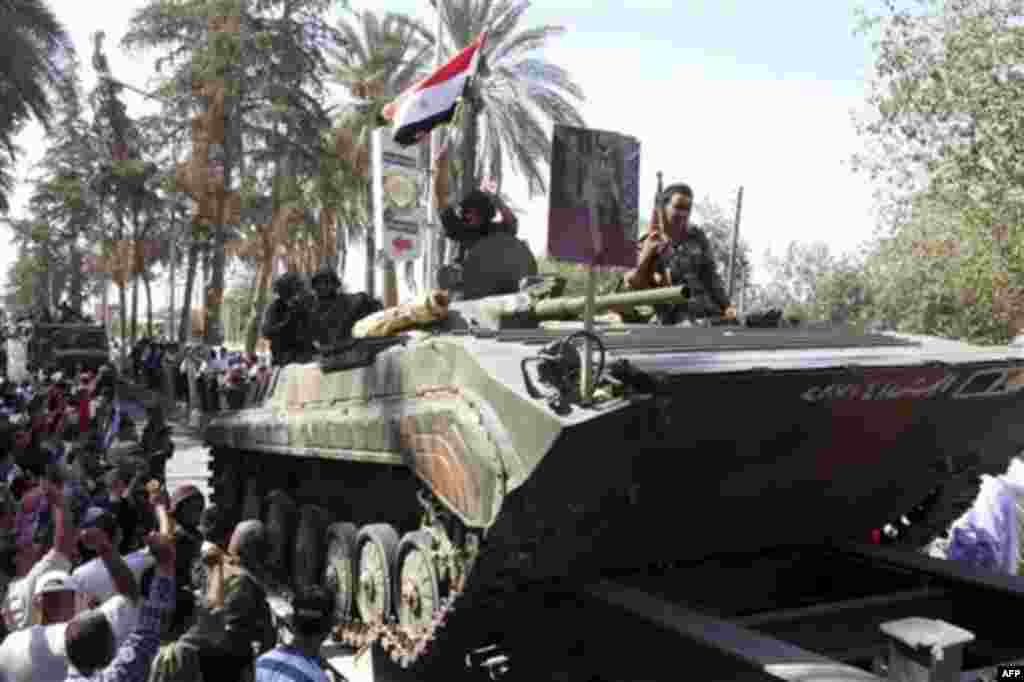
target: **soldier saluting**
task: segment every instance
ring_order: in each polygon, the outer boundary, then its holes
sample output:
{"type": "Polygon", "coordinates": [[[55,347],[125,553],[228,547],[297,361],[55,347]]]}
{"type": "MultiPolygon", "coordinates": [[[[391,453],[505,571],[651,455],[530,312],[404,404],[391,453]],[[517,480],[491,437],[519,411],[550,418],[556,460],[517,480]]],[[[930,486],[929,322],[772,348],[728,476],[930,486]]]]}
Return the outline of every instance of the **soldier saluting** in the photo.
{"type": "Polygon", "coordinates": [[[710,242],[704,232],[690,223],[694,192],[687,184],[677,183],[669,186],[659,193],[651,222],[651,229],[642,239],[642,246],[636,267],[625,274],[623,282],[625,290],[636,290],[667,286],[686,286],[689,298],[686,303],[655,306],[656,319],[664,326],[701,318],[723,316],[730,319],[735,318],[737,312],[730,302],[721,278],[718,274],[710,242]]]}

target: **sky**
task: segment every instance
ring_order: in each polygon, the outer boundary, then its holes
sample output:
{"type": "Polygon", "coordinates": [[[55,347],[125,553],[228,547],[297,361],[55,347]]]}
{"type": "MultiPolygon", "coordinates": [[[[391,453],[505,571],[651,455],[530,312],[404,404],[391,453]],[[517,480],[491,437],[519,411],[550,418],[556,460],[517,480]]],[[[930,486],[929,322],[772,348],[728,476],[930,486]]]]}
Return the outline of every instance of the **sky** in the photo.
{"type": "MultiPolygon", "coordinates": [[[[866,80],[872,60],[867,38],[854,34],[854,10],[861,0],[778,0],[626,0],[604,3],[581,0],[536,0],[526,14],[523,28],[546,24],[564,26],[566,33],[550,42],[540,56],[567,69],[587,96],[579,108],[587,126],[635,136],[641,143],[641,216],[649,215],[659,170],[667,183],[683,181],[722,206],[731,206],[740,185],[744,190],[740,235],[753,246],[756,282],[767,273],[759,264],[767,249],[780,254],[791,241],[824,241],[836,252],[850,251],[871,237],[875,224],[871,188],[866,177],[854,174],[848,160],[864,146],[854,130],[852,112],[864,108],[866,80]]],[[[145,89],[157,54],[127,54],[117,46],[132,16],[145,0],[104,0],[101,6],[74,0],[50,0],[51,7],[70,32],[84,66],[84,89],[93,87],[91,33],[102,28],[107,34],[106,49],[114,77],[145,89]]],[[[547,197],[527,198],[525,181],[510,177],[503,187],[520,209],[520,235],[539,256],[546,247],[547,197]]],[[[405,12],[435,25],[428,0],[352,0],[353,7],[405,12]]],[[[42,128],[32,124],[17,140],[26,150],[18,174],[27,180],[45,145],[42,128]]],[[[361,289],[363,260],[358,245],[349,252],[346,285],[361,289]]],[[[156,105],[128,92],[125,97],[131,115],[153,111],[156,105]]],[[[23,184],[14,195],[12,217],[21,217],[29,189],[23,184]]],[[[15,255],[13,249],[0,249],[0,272],[5,273],[15,255]]],[[[1,243],[10,243],[8,228],[0,227],[1,243]]],[[[167,287],[160,287],[154,295],[166,298],[167,287]]]]}

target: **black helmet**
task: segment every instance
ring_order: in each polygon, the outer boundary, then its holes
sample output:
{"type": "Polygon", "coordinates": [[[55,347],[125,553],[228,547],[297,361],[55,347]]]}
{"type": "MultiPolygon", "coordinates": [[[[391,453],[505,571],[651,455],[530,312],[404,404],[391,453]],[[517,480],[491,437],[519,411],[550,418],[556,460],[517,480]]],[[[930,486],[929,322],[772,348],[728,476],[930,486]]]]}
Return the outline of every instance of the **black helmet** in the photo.
{"type": "Polygon", "coordinates": [[[341,281],[336,272],[331,267],[323,267],[312,277],[311,283],[314,287],[325,280],[333,287],[337,288],[341,286],[341,281]]]}
{"type": "Polygon", "coordinates": [[[273,288],[275,293],[280,297],[290,297],[298,294],[304,289],[302,276],[297,273],[289,272],[281,275],[274,283],[273,288]]]}

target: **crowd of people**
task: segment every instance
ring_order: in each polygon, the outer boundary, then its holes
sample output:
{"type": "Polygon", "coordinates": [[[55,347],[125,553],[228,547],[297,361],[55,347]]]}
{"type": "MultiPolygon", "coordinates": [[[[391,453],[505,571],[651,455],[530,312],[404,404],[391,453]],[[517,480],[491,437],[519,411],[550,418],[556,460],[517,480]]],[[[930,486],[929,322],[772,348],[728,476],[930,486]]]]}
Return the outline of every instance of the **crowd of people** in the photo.
{"type": "Polygon", "coordinates": [[[160,393],[172,392],[176,401],[189,402],[188,380],[190,364],[195,373],[198,391],[198,404],[194,406],[206,413],[226,409],[238,409],[251,402],[259,388],[266,385],[270,375],[269,362],[255,353],[232,352],[223,347],[206,349],[198,345],[181,346],[161,338],[153,339],[146,337],[136,342],[129,353],[130,373],[138,384],[160,393]]]}
{"type": "Polygon", "coordinates": [[[267,602],[269,573],[264,568],[269,551],[266,529],[259,520],[229,520],[191,484],[167,490],[165,466],[175,451],[170,429],[159,402],[147,408],[142,435],[119,395],[113,367],[107,365],[97,373],[67,376],[57,373],[17,383],[0,380],[0,681],[107,680],[170,682],[177,680],[328,680],[317,653],[333,622],[333,597],[320,587],[302,591],[293,599],[292,640],[282,646],[267,602]]]}

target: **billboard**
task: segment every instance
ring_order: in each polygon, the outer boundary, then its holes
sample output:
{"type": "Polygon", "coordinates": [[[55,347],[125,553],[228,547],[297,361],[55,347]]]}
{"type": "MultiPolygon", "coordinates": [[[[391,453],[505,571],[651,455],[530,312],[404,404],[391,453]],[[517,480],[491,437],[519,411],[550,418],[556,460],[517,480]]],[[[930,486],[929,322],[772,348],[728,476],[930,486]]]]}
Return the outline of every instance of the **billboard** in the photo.
{"type": "Polygon", "coordinates": [[[388,259],[394,261],[408,261],[419,257],[422,249],[422,231],[427,219],[427,208],[425,202],[425,173],[420,163],[422,152],[420,144],[405,148],[394,142],[389,129],[379,128],[374,131],[373,187],[374,199],[374,218],[378,245],[388,259]]]}
{"type": "Polygon", "coordinates": [[[638,194],[640,145],[636,138],[612,132],[556,125],[552,142],[550,195],[547,252],[548,256],[557,259],[593,265],[631,267],[636,265],[639,198],[638,194]]]}

